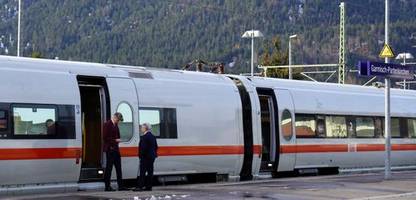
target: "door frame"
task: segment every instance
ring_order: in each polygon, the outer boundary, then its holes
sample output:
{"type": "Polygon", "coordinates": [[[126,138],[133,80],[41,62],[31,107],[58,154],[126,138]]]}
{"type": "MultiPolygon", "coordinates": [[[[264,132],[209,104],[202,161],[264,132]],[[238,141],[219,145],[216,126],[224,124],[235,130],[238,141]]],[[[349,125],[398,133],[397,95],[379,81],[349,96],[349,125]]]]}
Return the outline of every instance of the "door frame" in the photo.
{"type": "MultiPolygon", "coordinates": [[[[275,148],[274,146],[275,152],[274,150],[275,156],[273,164],[271,168],[272,172],[276,172],[278,168],[280,157],[280,136],[279,138],[280,132],[278,126],[279,123],[278,107],[276,95],[273,89],[271,88],[266,88],[258,87],[256,88],[259,100],[260,100],[260,96],[267,96],[271,97],[273,106],[274,124],[274,140],[275,148]]],[[[258,105],[261,106],[261,104],[258,105]]]]}
{"type": "MultiPolygon", "coordinates": [[[[81,125],[81,144],[82,152],[86,151],[86,148],[84,144],[85,139],[84,132],[84,128],[85,126],[84,121],[85,119],[83,115],[82,100],[81,88],[98,88],[98,93],[100,101],[101,117],[100,121],[102,121],[100,125],[101,129],[100,139],[102,142],[103,132],[103,125],[106,121],[110,119],[111,115],[110,110],[110,102],[109,93],[105,77],[95,76],[89,76],[77,75],[78,88],[80,93],[80,103],[81,125]]],[[[104,163],[104,156],[102,143],[101,142],[100,153],[101,151],[100,158],[100,166],[97,166],[97,168],[93,168],[83,167],[84,159],[81,160],[80,177],[79,176],[80,181],[95,181],[102,178],[102,174],[99,173],[99,171],[102,171],[104,163]],[[96,177],[90,177],[91,173],[97,173],[96,177]]]]}

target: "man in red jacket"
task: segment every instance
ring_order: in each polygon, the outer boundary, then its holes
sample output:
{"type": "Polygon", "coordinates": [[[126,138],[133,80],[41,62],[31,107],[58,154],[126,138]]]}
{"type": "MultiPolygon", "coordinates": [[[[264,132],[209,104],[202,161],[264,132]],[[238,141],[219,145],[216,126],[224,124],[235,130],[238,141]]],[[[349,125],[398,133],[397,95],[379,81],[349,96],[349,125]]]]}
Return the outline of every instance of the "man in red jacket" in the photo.
{"type": "Polygon", "coordinates": [[[110,187],[110,182],[113,164],[115,166],[117,177],[118,190],[126,190],[122,185],[122,179],[121,158],[119,148],[119,143],[121,142],[120,137],[120,132],[118,126],[118,122],[123,121],[123,117],[121,113],[116,112],[112,117],[111,120],[107,121],[104,125],[103,130],[103,138],[104,142],[103,149],[106,154],[106,165],[104,177],[105,187],[105,191],[114,191],[114,189],[110,187]]]}

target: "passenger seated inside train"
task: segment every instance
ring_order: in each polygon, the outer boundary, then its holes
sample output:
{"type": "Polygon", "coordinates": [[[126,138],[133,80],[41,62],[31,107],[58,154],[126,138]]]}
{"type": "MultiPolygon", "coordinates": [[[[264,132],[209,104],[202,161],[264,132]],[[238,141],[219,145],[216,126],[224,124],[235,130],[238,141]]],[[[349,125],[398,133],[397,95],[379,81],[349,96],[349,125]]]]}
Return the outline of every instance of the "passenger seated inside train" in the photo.
{"type": "Polygon", "coordinates": [[[45,133],[48,135],[55,135],[56,133],[56,129],[55,122],[51,119],[47,119],[45,123],[47,132],[45,133]]]}

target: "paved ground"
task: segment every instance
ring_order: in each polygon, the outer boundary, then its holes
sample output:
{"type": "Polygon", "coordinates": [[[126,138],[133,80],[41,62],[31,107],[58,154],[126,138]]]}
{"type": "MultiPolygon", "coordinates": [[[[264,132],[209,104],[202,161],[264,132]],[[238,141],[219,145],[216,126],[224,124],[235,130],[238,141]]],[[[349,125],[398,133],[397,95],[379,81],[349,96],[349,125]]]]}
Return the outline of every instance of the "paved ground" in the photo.
{"type": "Polygon", "coordinates": [[[349,199],[358,200],[371,199],[384,200],[388,199],[401,200],[412,200],[416,199],[416,171],[405,171],[403,172],[394,172],[392,180],[384,181],[382,173],[361,174],[330,176],[323,176],[301,177],[275,179],[256,181],[233,183],[199,184],[155,187],[153,192],[134,192],[130,191],[118,192],[79,192],[75,193],[13,197],[8,197],[8,199],[47,200],[66,200],[70,199],[79,200],[103,200],[112,199],[116,200],[121,199],[136,200],[157,200],[167,199],[172,200],[210,199],[214,200],[233,199],[245,199],[249,200],[262,199],[295,200],[315,200],[338,199],[349,199]]]}

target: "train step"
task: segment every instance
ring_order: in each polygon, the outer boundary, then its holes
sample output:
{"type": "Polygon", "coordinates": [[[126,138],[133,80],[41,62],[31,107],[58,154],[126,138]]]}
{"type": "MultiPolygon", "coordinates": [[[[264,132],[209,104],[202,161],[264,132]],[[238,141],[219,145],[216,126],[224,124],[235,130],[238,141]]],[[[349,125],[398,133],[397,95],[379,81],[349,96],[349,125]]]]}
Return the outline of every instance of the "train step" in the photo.
{"type": "Polygon", "coordinates": [[[104,169],[102,168],[82,168],[81,171],[80,178],[80,182],[98,181],[103,179],[104,175],[104,169]]]}

